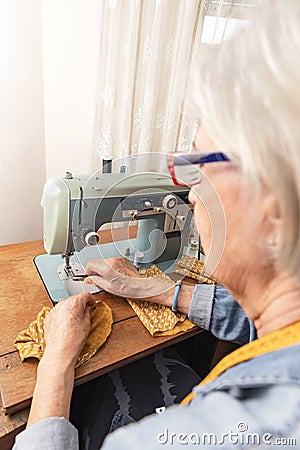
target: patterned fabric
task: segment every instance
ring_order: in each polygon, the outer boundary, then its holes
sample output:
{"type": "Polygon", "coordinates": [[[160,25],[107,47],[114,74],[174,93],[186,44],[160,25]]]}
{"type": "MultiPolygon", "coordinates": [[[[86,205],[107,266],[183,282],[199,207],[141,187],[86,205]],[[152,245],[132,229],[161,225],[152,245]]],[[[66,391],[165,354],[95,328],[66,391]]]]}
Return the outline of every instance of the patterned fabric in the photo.
{"type": "MultiPolygon", "coordinates": [[[[174,313],[169,307],[149,301],[143,301],[139,300],[127,299],[129,303],[143,324],[145,326],[152,336],[160,336],[177,334],[177,333],[188,330],[194,327],[195,325],[187,319],[185,314],[178,312],[174,313]]],[[[139,273],[146,278],[153,277],[158,278],[171,284],[174,285],[173,281],[157,267],[154,265],[147,269],[141,270],[139,273]]]]}
{"type": "MultiPolygon", "coordinates": [[[[111,331],[112,323],[112,313],[110,307],[105,303],[99,300],[94,307],[90,309],[90,313],[91,325],[88,337],[84,347],[78,358],[76,367],[78,367],[86,362],[96,353],[106,340],[111,331]]],[[[22,361],[30,357],[41,359],[45,350],[44,327],[44,321],[50,311],[50,308],[44,306],[38,314],[36,319],[31,323],[27,329],[20,332],[15,341],[15,346],[18,350],[22,361]]]]}
{"type": "Polygon", "coordinates": [[[196,258],[188,255],[183,255],[177,263],[175,271],[177,273],[207,284],[216,284],[215,280],[205,275],[204,270],[204,263],[196,258]]]}
{"type": "Polygon", "coordinates": [[[15,346],[18,350],[22,361],[27,358],[32,357],[36,358],[40,360],[42,357],[45,349],[44,328],[44,321],[50,310],[50,308],[44,306],[37,316],[36,320],[30,323],[29,327],[25,330],[21,331],[15,341],[15,346]]]}
{"type": "Polygon", "coordinates": [[[95,305],[90,310],[90,319],[91,323],[88,337],[83,349],[78,358],[76,366],[77,367],[87,362],[99,349],[104,343],[107,339],[111,332],[113,320],[111,308],[103,301],[97,301],[95,305]]]}

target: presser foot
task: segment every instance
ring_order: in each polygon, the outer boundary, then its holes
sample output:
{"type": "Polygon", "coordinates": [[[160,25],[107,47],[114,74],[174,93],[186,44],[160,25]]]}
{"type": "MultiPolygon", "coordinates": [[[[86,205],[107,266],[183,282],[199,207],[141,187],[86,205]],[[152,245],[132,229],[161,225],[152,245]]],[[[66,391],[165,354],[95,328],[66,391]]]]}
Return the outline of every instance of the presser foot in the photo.
{"type": "Polygon", "coordinates": [[[57,269],[57,274],[69,295],[70,296],[76,295],[85,291],[92,293],[96,293],[104,291],[102,289],[93,285],[84,283],[83,281],[74,281],[74,277],[84,273],[84,269],[82,265],[78,263],[74,262],[70,263],[70,261],[68,265],[64,264],[66,263],[60,265],[57,269]]]}

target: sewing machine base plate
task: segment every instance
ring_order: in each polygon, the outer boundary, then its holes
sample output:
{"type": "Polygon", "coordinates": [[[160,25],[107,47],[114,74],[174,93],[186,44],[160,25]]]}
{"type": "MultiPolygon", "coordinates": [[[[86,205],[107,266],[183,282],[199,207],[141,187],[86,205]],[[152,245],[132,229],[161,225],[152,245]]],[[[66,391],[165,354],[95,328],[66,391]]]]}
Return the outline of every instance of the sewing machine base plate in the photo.
{"type": "MultiPolygon", "coordinates": [[[[51,300],[55,305],[60,299],[69,297],[71,295],[75,295],[85,290],[95,294],[103,290],[91,285],[89,285],[79,281],[73,281],[71,277],[68,277],[65,271],[63,260],[61,255],[53,255],[43,254],[34,258],[35,265],[47,291],[51,300]]],[[[118,252],[113,253],[113,248],[111,244],[105,244],[101,246],[102,251],[100,255],[99,249],[97,246],[85,248],[81,252],[77,253],[75,252],[70,258],[70,263],[74,274],[84,274],[84,268],[90,260],[99,259],[115,256],[120,256],[118,252]],[[103,253],[103,248],[105,247],[105,253],[103,253]]],[[[174,271],[176,265],[174,260],[169,260],[156,264],[160,269],[166,273],[170,273],[174,271]]],[[[148,263],[146,264],[142,264],[142,267],[148,268],[153,263],[148,263]]]]}
{"type": "Polygon", "coordinates": [[[101,292],[103,290],[95,286],[79,281],[73,281],[73,275],[80,274],[84,274],[84,266],[79,262],[75,261],[76,257],[77,256],[71,257],[71,269],[66,270],[65,264],[61,262],[62,260],[61,255],[39,255],[34,260],[37,269],[47,291],[52,302],[56,303],[60,300],[67,297],[78,294],[84,291],[87,291],[93,294],[101,292]]]}

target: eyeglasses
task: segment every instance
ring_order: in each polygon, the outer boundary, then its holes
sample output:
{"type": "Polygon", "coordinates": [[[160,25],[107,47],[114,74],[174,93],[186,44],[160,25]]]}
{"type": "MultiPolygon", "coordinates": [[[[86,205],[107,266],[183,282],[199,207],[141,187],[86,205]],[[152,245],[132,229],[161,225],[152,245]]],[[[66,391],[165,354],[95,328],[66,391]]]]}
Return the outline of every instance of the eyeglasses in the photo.
{"type": "Polygon", "coordinates": [[[214,162],[231,161],[224,153],[220,152],[215,152],[213,153],[193,153],[187,154],[173,153],[169,153],[167,157],[168,167],[170,173],[172,178],[173,184],[181,186],[192,186],[199,183],[202,179],[203,173],[201,170],[202,165],[205,164],[214,162]]]}

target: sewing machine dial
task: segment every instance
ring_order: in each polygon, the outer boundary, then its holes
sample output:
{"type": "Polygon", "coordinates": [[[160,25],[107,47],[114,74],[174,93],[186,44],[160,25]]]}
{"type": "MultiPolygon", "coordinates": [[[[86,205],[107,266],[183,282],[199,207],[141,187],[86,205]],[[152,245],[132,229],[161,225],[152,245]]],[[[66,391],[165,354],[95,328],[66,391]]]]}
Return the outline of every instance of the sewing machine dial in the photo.
{"type": "Polygon", "coordinates": [[[176,196],[172,194],[169,194],[165,196],[162,201],[162,206],[167,209],[173,209],[177,204],[177,198],[176,196]]]}

